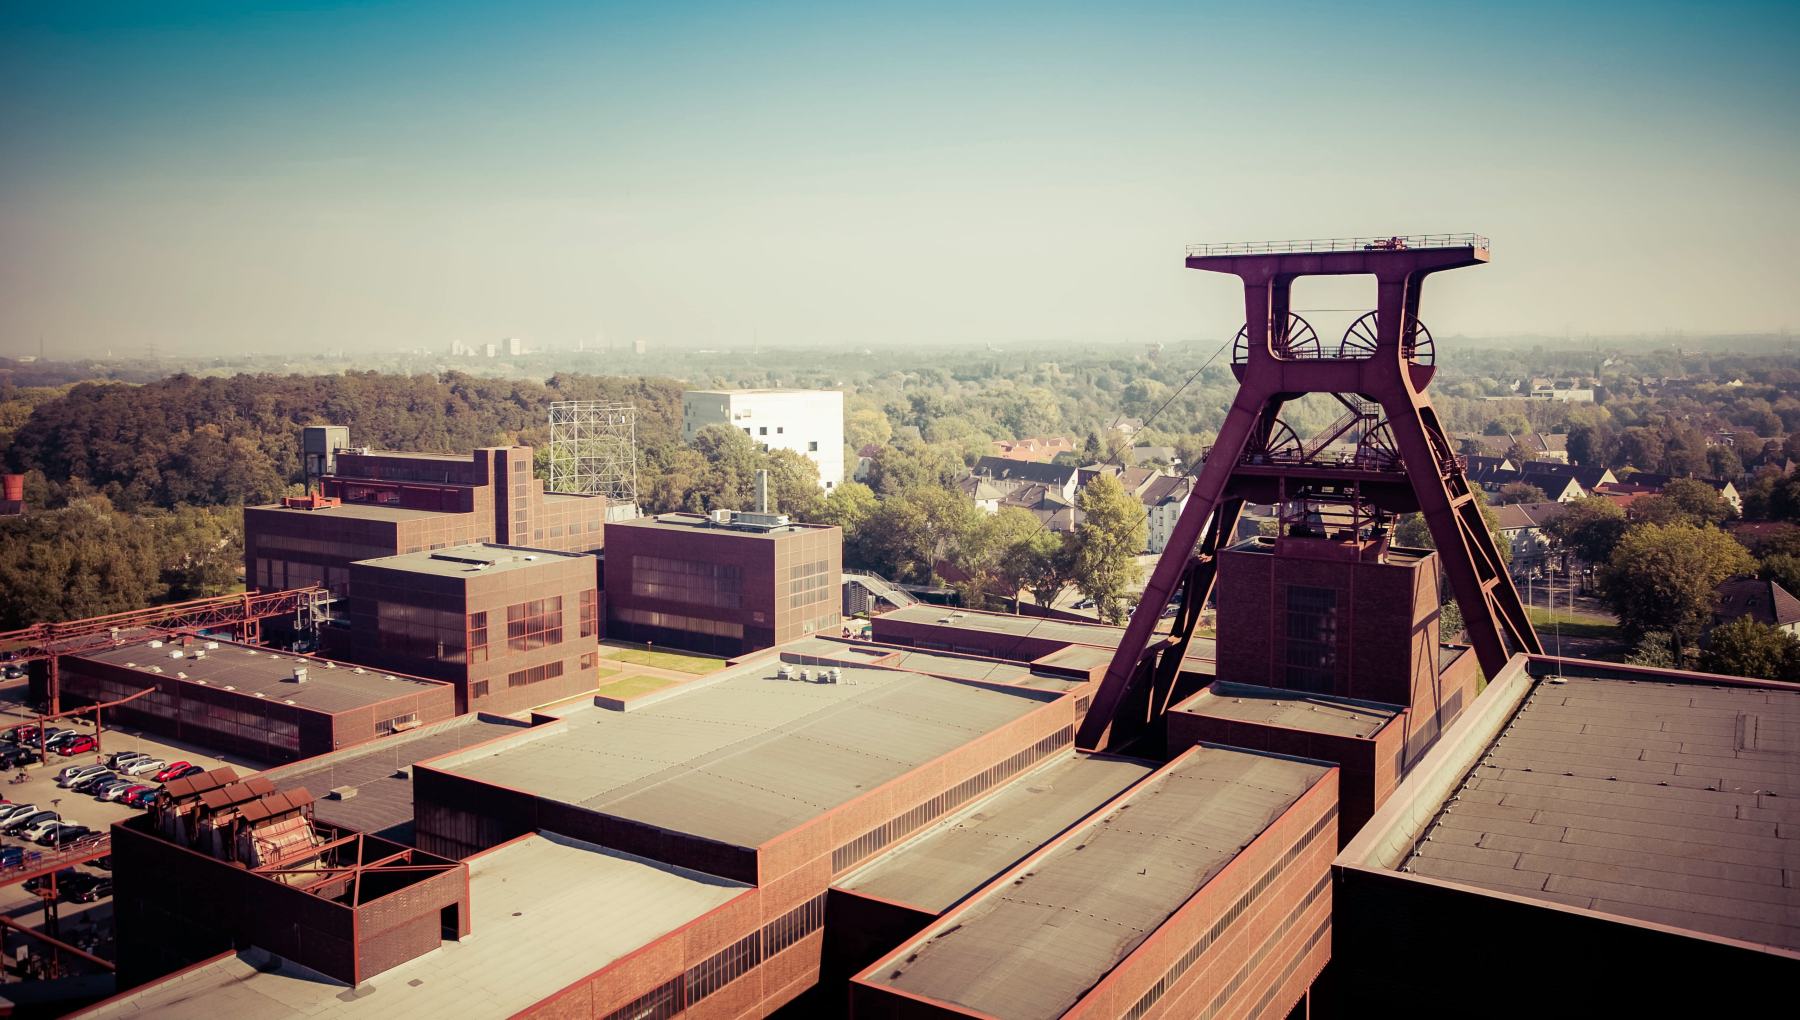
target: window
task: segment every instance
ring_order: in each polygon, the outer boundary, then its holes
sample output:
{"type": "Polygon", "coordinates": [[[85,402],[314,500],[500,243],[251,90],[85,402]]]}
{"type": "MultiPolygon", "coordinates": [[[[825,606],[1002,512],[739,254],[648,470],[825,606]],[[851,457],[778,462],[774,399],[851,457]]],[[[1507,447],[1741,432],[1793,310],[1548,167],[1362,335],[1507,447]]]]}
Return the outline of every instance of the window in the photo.
{"type": "Polygon", "coordinates": [[[470,683],[469,694],[470,700],[487,697],[489,693],[489,681],[485,680],[470,683]]]}
{"type": "Polygon", "coordinates": [[[768,426],[760,426],[758,435],[768,435],[768,426]]]}
{"type": "Polygon", "coordinates": [[[509,651],[526,651],[561,643],[563,639],[562,626],[562,596],[556,596],[508,606],[507,625],[508,647],[509,651]]]}
{"type": "Polygon", "coordinates": [[[809,452],[817,452],[819,449],[819,445],[817,441],[808,441],[808,448],[809,452]]]}
{"type": "Polygon", "coordinates": [[[633,596],[664,599],[695,605],[732,609],[741,608],[742,569],[736,565],[633,554],[631,558],[631,592],[633,596]]]}
{"type": "Polygon", "coordinates": [[[1287,589],[1287,604],[1285,662],[1286,684],[1293,689],[1328,693],[1334,688],[1337,644],[1336,618],[1337,594],[1335,589],[1290,585],[1287,589]]]}
{"type": "Polygon", "coordinates": [[[488,661],[488,625],[486,612],[479,612],[468,615],[468,662],[473,663],[488,661]]]}
{"type": "Polygon", "coordinates": [[[579,637],[584,638],[595,636],[597,630],[598,611],[597,613],[598,595],[597,589],[588,589],[580,592],[579,615],[579,637]]]}
{"type": "Polygon", "coordinates": [[[579,668],[584,671],[595,669],[597,665],[597,653],[590,652],[582,655],[579,661],[579,668]]]}
{"type": "Polygon", "coordinates": [[[528,686],[561,676],[564,670],[562,661],[558,660],[553,662],[507,674],[507,684],[509,689],[528,686]]]}

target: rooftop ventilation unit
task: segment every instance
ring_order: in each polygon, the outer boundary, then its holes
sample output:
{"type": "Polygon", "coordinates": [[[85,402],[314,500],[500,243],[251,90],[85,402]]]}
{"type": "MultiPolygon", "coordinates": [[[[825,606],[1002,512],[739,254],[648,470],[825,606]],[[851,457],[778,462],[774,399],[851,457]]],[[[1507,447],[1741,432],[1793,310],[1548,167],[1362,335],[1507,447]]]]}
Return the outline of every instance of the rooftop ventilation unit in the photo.
{"type": "Polygon", "coordinates": [[[197,660],[206,658],[206,652],[203,650],[195,650],[190,657],[197,660]]]}
{"type": "Polygon", "coordinates": [[[206,679],[199,679],[195,681],[198,685],[205,686],[210,685],[206,679]]]}
{"type": "Polygon", "coordinates": [[[175,675],[179,679],[185,680],[190,678],[187,673],[178,671],[175,675]]]}
{"type": "Polygon", "coordinates": [[[328,669],[336,669],[335,662],[328,660],[323,663],[323,668],[328,669]]]}
{"type": "Polygon", "coordinates": [[[204,644],[204,648],[207,650],[217,650],[219,646],[218,642],[214,641],[209,641],[204,644]]]}
{"type": "Polygon", "coordinates": [[[253,692],[253,697],[260,699],[267,697],[263,692],[253,692]]]}
{"type": "Polygon", "coordinates": [[[307,682],[308,676],[308,669],[305,667],[296,667],[293,672],[290,678],[291,682],[298,684],[303,684],[307,682]]]}
{"type": "Polygon", "coordinates": [[[367,672],[361,667],[355,667],[352,671],[354,674],[361,675],[367,672]]]}
{"type": "Polygon", "coordinates": [[[228,691],[235,691],[236,689],[234,685],[224,685],[221,689],[228,691]]]}
{"type": "Polygon", "coordinates": [[[128,662],[125,664],[127,668],[137,668],[137,662],[128,662]]]}
{"type": "Polygon", "coordinates": [[[777,679],[791,680],[793,672],[789,665],[783,664],[777,669],[777,679]]]}
{"type": "Polygon", "coordinates": [[[162,648],[164,643],[160,640],[151,640],[147,646],[153,649],[158,649],[162,648]]]}
{"type": "Polygon", "coordinates": [[[184,654],[182,650],[178,648],[169,650],[169,659],[178,660],[184,658],[184,654]]]}
{"type": "Polygon", "coordinates": [[[734,516],[733,511],[725,509],[711,510],[707,515],[709,520],[715,524],[728,525],[732,523],[734,516]]]}
{"type": "Polygon", "coordinates": [[[292,706],[296,704],[296,702],[290,699],[284,699],[284,704],[292,706]]]}
{"type": "Polygon", "coordinates": [[[149,671],[155,674],[162,674],[164,671],[161,666],[152,666],[148,667],[149,671]]]}

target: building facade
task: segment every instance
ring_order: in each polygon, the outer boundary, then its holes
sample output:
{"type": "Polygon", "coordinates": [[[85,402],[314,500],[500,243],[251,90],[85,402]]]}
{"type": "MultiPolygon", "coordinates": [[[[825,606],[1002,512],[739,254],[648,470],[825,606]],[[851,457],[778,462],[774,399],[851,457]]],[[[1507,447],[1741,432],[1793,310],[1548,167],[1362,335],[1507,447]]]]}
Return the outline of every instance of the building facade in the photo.
{"type": "Polygon", "coordinates": [[[329,452],[332,471],[319,477],[320,492],[270,505],[245,508],[245,565],[247,586],[266,591],[309,585],[325,586],[340,597],[348,593],[350,562],[470,543],[494,543],[580,553],[597,551],[603,546],[605,521],[636,512],[600,496],[548,493],[533,472],[533,451],[529,446],[483,448],[464,456],[341,449],[329,452]]]}
{"type": "Polygon", "coordinates": [[[608,636],[727,656],[738,655],[819,632],[835,633],[841,623],[842,532],[837,527],[790,523],[785,516],[717,511],[712,515],[669,514],[613,525],[605,573],[608,636]]]}
{"type": "Polygon", "coordinates": [[[764,389],[741,390],[696,390],[683,393],[683,438],[690,442],[699,430],[715,423],[740,429],[763,449],[786,449],[801,453],[818,464],[821,487],[831,491],[844,481],[844,430],[843,393],[836,391],[764,389]]]}
{"type": "Polygon", "coordinates": [[[352,563],[347,658],[453,683],[459,712],[514,713],[593,689],[601,622],[600,602],[592,560],[584,555],[486,544],[472,544],[352,563]]]}

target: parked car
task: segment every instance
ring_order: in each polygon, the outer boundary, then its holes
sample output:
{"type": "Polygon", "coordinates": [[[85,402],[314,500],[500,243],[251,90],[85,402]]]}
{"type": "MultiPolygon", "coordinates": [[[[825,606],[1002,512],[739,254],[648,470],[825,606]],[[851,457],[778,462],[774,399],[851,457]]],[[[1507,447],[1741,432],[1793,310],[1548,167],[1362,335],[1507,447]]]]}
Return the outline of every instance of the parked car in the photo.
{"type": "Polygon", "coordinates": [[[165,768],[157,773],[154,778],[158,783],[165,783],[175,778],[176,774],[190,767],[191,763],[184,760],[180,760],[171,763],[165,768]]]}
{"type": "Polygon", "coordinates": [[[146,752],[135,751],[119,751],[108,756],[106,762],[109,767],[116,769],[131,761],[151,757],[146,752]]]}
{"type": "MultiPolygon", "coordinates": [[[[47,874],[28,879],[23,885],[27,891],[34,892],[50,886],[52,876],[47,874]]],[[[74,867],[66,867],[55,872],[54,876],[59,889],[68,881],[82,873],[74,867]]],[[[80,879],[74,879],[79,883],[80,879]]]]}
{"type": "Polygon", "coordinates": [[[79,792],[91,794],[103,784],[117,778],[113,772],[103,770],[102,772],[83,777],[70,785],[69,789],[79,792]]]}
{"type": "Polygon", "coordinates": [[[207,771],[205,767],[200,765],[189,765],[173,775],[166,782],[190,777],[207,771]]]}
{"type": "Polygon", "coordinates": [[[164,797],[164,791],[159,787],[157,788],[152,788],[142,795],[135,805],[147,810],[164,797]]]}
{"type": "Polygon", "coordinates": [[[35,763],[40,759],[36,748],[23,747],[0,750],[0,764],[4,764],[6,768],[18,768],[25,765],[35,763]]]}
{"type": "Polygon", "coordinates": [[[135,785],[124,793],[119,799],[130,806],[137,807],[144,807],[143,799],[147,796],[156,792],[158,788],[148,785],[135,785]]]}
{"type": "Polygon", "coordinates": [[[104,801],[117,801],[127,792],[138,785],[134,781],[115,777],[101,784],[90,791],[97,799],[104,801]]]}
{"type": "Polygon", "coordinates": [[[94,750],[97,744],[94,738],[88,735],[79,735],[69,740],[58,744],[55,750],[63,756],[73,756],[94,750]]]}
{"type": "MultiPolygon", "coordinates": [[[[50,728],[43,731],[42,742],[46,744],[78,734],[74,730],[63,728],[50,728]]],[[[39,743],[35,731],[31,738],[31,743],[39,743]]]]}
{"type": "Polygon", "coordinates": [[[11,870],[22,866],[25,859],[26,851],[24,847],[15,845],[0,847],[0,870],[11,870]]]}
{"type": "Polygon", "coordinates": [[[7,821],[4,827],[0,827],[0,833],[7,835],[17,835],[29,828],[45,821],[60,819],[60,815],[53,811],[41,810],[22,817],[16,817],[7,821]]]}
{"type": "Polygon", "coordinates": [[[19,834],[20,838],[36,842],[43,842],[43,837],[55,831],[62,823],[62,819],[53,812],[41,813],[49,816],[27,825],[20,830],[19,834]]]}
{"type": "Polygon", "coordinates": [[[24,817],[39,810],[34,804],[6,804],[0,811],[0,828],[8,823],[11,819],[24,817]]]}
{"type": "Polygon", "coordinates": [[[90,862],[91,865],[102,870],[110,872],[112,868],[112,859],[110,853],[90,862]]]}
{"type": "Polygon", "coordinates": [[[97,775],[108,774],[109,770],[103,765],[90,764],[71,766],[64,769],[59,773],[57,781],[59,785],[72,788],[75,784],[83,780],[97,775]]]}
{"type": "Polygon", "coordinates": [[[39,839],[40,845],[53,846],[59,849],[71,847],[82,841],[86,837],[95,835],[94,830],[85,825],[63,822],[39,839]]]}
{"type": "Polygon", "coordinates": [[[21,666],[15,663],[8,663],[4,667],[0,667],[0,676],[7,680],[12,680],[21,678],[26,675],[25,669],[21,666]]]}
{"type": "Polygon", "coordinates": [[[130,776],[146,776],[158,772],[167,767],[167,763],[160,759],[152,758],[133,760],[120,770],[122,774],[130,776]]]}
{"type": "Polygon", "coordinates": [[[13,727],[5,732],[5,738],[14,742],[23,743],[29,740],[36,740],[37,726],[27,724],[13,727]]]}
{"type": "Polygon", "coordinates": [[[109,878],[99,878],[91,883],[84,883],[75,890],[69,893],[68,897],[72,902],[83,903],[93,902],[101,898],[111,896],[114,888],[113,880],[109,878]]]}

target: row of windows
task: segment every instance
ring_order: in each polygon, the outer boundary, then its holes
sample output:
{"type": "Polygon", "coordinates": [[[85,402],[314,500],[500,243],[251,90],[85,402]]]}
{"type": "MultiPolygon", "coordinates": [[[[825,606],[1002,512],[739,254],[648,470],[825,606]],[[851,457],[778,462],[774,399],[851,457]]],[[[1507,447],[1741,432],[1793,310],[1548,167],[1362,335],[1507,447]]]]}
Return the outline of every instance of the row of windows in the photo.
{"type": "Polygon", "coordinates": [[[841,621],[841,616],[837,611],[814,618],[803,621],[802,633],[812,633],[823,630],[829,630],[838,626],[841,621]]]}
{"type": "Polygon", "coordinates": [[[507,607],[508,648],[512,651],[526,651],[561,643],[563,639],[562,596],[553,596],[507,607]]]}
{"type": "Polygon", "coordinates": [[[634,596],[666,599],[697,605],[704,605],[722,608],[741,608],[742,570],[738,565],[634,554],[631,559],[631,591],[634,596]]]}
{"type": "MultiPolygon", "coordinates": [[[[1206,1009],[1199,1013],[1195,1020],[1212,1020],[1220,1014],[1248,977],[1256,973],[1269,954],[1289,932],[1304,912],[1303,908],[1290,913],[1243,967],[1236,969],[1233,977],[1225,985],[1206,1009]]],[[[1260,1016],[1272,997],[1316,947],[1330,932],[1330,916],[1323,918],[1308,939],[1294,954],[1280,979],[1264,994],[1262,1005],[1247,1015],[1260,1016]]],[[[1327,884],[1322,879],[1320,888],[1327,884]]]]}
{"type": "MultiPolygon", "coordinates": [[[[1335,804],[1292,846],[1204,933],[1134,1005],[1125,1015],[1126,1020],[1139,1020],[1160,998],[1238,919],[1244,915],[1293,862],[1310,849],[1337,817],[1337,808],[1335,804]]],[[[1317,887],[1307,896],[1307,903],[1321,891],[1317,887]]],[[[1303,908],[1293,912],[1290,918],[1304,912],[1303,908]]],[[[1321,883],[1329,882],[1330,875],[1321,878],[1321,883]]]]}
{"type": "Polygon", "coordinates": [[[1074,733],[1073,727],[1066,727],[1022,751],[878,826],[834,850],[832,864],[834,874],[842,871],[893,842],[965,803],[1072,742],[1074,733]]]}
{"type": "Polygon", "coordinates": [[[617,616],[626,623],[680,630],[691,633],[742,639],[744,635],[743,624],[708,619],[677,614],[626,608],[618,611],[617,616]]]}
{"type": "Polygon", "coordinates": [[[626,1005],[606,1015],[602,1020],[667,1020],[694,1006],[767,960],[824,926],[826,895],[822,893],[626,1005]]]}
{"type": "Polygon", "coordinates": [[[795,565],[789,568],[789,580],[793,581],[805,577],[810,577],[826,575],[829,568],[829,560],[819,560],[808,563],[795,565]]]}
{"type": "Polygon", "coordinates": [[[528,686],[559,677],[563,674],[564,668],[561,659],[524,670],[509,673],[507,677],[507,685],[509,689],[528,686]]]}

